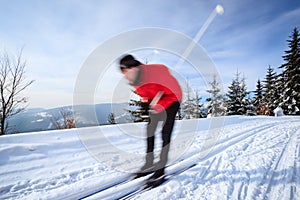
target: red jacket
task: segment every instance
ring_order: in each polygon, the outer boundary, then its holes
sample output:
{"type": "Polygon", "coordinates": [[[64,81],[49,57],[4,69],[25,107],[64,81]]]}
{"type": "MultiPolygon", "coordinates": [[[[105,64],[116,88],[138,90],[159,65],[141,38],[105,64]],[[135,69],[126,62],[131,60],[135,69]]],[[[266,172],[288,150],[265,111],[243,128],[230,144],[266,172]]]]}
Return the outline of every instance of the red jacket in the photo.
{"type": "Polygon", "coordinates": [[[133,86],[134,86],[138,95],[141,96],[143,101],[149,103],[151,102],[158,92],[162,91],[163,95],[157,103],[157,105],[152,106],[158,113],[166,109],[173,103],[177,101],[182,101],[182,91],[180,86],[176,79],[171,75],[167,67],[161,64],[147,64],[145,65],[140,65],[140,73],[136,82],[133,86]]]}

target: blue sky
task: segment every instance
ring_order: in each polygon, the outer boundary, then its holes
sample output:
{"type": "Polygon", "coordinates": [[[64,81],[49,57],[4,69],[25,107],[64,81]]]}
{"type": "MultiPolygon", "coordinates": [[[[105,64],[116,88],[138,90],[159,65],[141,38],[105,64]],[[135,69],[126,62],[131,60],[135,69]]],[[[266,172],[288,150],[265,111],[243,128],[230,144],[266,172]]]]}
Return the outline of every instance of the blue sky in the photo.
{"type": "MultiPolygon", "coordinates": [[[[207,53],[214,63],[221,76],[224,87],[228,87],[237,69],[245,76],[248,89],[254,90],[258,78],[264,79],[268,65],[277,68],[283,61],[281,56],[288,47],[286,41],[291,34],[294,27],[300,28],[300,1],[296,0],[191,0],[182,1],[178,0],[115,0],[109,1],[97,0],[55,0],[51,1],[33,0],[24,1],[20,0],[0,0],[1,5],[0,10],[0,50],[15,53],[24,46],[23,57],[27,63],[27,78],[36,81],[26,90],[26,94],[29,98],[29,107],[42,107],[47,108],[65,105],[72,105],[74,88],[79,72],[84,62],[95,49],[104,42],[121,33],[132,30],[147,27],[165,28],[179,32],[191,38],[195,36],[215,7],[219,4],[223,6],[225,11],[223,15],[216,16],[200,39],[198,43],[207,53]]],[[[156,51],[146,59],[150,62],[167,61],[166,54],[156,51]]],[[[118,81],[121,77],[117,71],[111,70],[108,81],[118,81]]],[[[198,87],[201,93],[205,93],[205,88],[198,86],[192,80],[192,87],[198,87]]],[[[98,96],[94,103],[109,101],[98,96]]],[[[136,56],[143,55],[137,52],[136,56]]]]}

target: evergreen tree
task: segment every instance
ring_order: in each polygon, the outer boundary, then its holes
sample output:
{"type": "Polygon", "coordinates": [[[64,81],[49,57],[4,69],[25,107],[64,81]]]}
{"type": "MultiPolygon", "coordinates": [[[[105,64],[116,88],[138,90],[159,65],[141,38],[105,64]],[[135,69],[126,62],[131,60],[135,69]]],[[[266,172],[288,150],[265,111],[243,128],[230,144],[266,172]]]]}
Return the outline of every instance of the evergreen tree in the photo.
{"type": "Polygon", "coordinates": [[[211,89],[205,90],[212,95],[208,98],[205,100],[209,102],[208,109],[208,114],[209,114],[213,117],[222,116],[226,114],[226,108],[224,104],[225,104],[225,96],[221,94],[221,90],[219,86],[219,84],[216,79],[216,75],[214,75],[213,80],[212,82],[209,82],[211,89]]]}
{"type": "Polygon", "coordinates": [[[270,65],[267,70],[266,79],[265,77],[263,88],[264,95],[263,96],[263,102],[266,107],[270,110],[271,114],[272,115],[273,115],[273,111],[278,105],[277,91],[276,86],[277,78],[276,72],[274,72],[274,70],[270,65]]]}
{"type": "Polygon", "coordinates": [[[202,118],[206,117],[206,113],[203,112],[203,106],[205,106],[201,103],[201,99],[203,98],[200,97],[198,92],[196,92],[195,97],[193,103],[194,110],[193,111],[193,118],[202,118]]]}
{"type": "Polygon", "coordinates": [[[241,106],[242,104],[241,110],[242,114],[248,114],[253,111],[254,111],[254,107],[250,98],[248,98],[249,92],[247,90],[245,79],[245,77],[243,77],[240,84],[240,88],[241,92],[240,90],[241,96],[240,94],[241,102],[241,106]]]}
{"type": "Polygon", "coordinates": [[[256,110],[257,112],[262,104],[263,106],[263,89],[261,83],[262,82],[258,79],[256,87],[256,90],[254,91],[255,95],[254,93],[254,99],[253,103],[256,108],[256,110]]]}
{"type": "Polygon", "coordinates": [[[115,115],[114,113],[110,113],[108,117],[108,123],[111,124],[116,124],[115,115]]]}
{"type": "Polygon", "coordinates": [[[281,89],[282,87],[282,91],[281,98],[283,111],[287,114],[296,114],[300,115],[300,59],[300,38],[298,29],[294,27],[294,30],[290,40],[287,40],[289,49],[285,53],[283,57],[285,63],[279,67],[283,69],[281,74],[282,82],[281,89]]]}
{"type": "Polygon", "coordinates": [[[241,106],[239,101],[238,98],[240,89],[239,87],[239,83],[236,77],[232,82],[230,86],[229,85],[229,90],[227,94],[228,99],[227,103],[228,109],[228,114],[230,115],[241,114],[237,112],[239,110],[241,106]]]}
{"type": "Polygon", "coordinates": [[[283,103],[283,95],[282,95],[283,93],[285,82],[284,78],[280,72],[278,75],[277,73],[275,85],[276,91],[276,97],[274,98],[275,100],[275,104],[277,107],[281,107],[284,106],[283,103]]]}
{"type": "Polygon", "coordinates": [[[206,117],[206,113],[203,112],[203,104],[201,104],[201,99],[202,99],[199,95],[197,91],[194,98],[192,92],[187,83],[187,99],[184,101],[183,102],[181,106],[181,112],[183,116],[184,119],[188,119],[201,118],[206,117]]]}
{"type": "Polygon", "coordinates": [[[229,90],[227,94],[228,100],[227,99],[228,114],[231,115],[241,115],[246,114],[248,109],[250,109],[251,103],[250,105],[250,101],[247,97],[248,94],[245,81],[245,79],[244,77],[241,81],[240,78],[240,74],[237,70],[236,76],[233,80],[230,86],[229,85],[229,90]]]}
{"type": "Polygon", "coordinates": [[[192,93],[190,88],[187,82],[186,85],[187,92],[186,96],[186,100],[182,102],[181,109],[181,113],[183,114],[183,118],[186,119],[192,119],[193,117],[192,118],[193,112],[193,101],[194,101],[191,95],[193,95],[190,93],[192,93]]]}

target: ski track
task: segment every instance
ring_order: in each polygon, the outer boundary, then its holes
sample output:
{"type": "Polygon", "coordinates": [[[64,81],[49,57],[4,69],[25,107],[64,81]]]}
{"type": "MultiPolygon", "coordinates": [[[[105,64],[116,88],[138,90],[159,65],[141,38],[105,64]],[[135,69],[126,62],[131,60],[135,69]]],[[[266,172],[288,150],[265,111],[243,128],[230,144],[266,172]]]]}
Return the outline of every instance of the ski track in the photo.
{"type": "MultiPolygon", "coordinates": [[[[130,199],[205,199],[209,200],[236,199],[280,200],[285,199],[292,200],[300,199],[300,193],[299,189],[300,181],[300,123],[299,118],[269,118],[272,120],[266,120],[246,118],[239,123],[227,124],[220,134],[214,146],[204,145],[209,138],[204,137],[206,130],[199,130],[189,151],[181,157],[176,165],[182,166],[196,162],[196,166],[178,175],[159,187],[136,195],[130,199]]],[[[24,143],[7,145],[1,149],[1,160],[9,160],[6,156],[18,149],[28,153],[30,159],[16,171],[24,173],[45,168],[45,162],[30,168],[30,163],[39,160],[46,160],[49,155],[54,156],[64,155],[69,162],[77,163],[74,168],[59,168],[54,174],[50,174],[46,180],[35,178],[13,182],[0,187],[0,199],[36,199],[74,199],[79,199],[90,194],[96,193],[86,199],[96,199],[103,194],[108,200],[111,195],[114,196],[114,190],[121,195],[127,187],[137,187],[139,183],[129,182],[117,184],[128,179],[128,174],[116,173],[93,161],[84,161],[87,157],[82,151],[82,145],[70,138],[64,145],[72,147],[58,150],[54,148],[49,152],[41,150],[50,148],[47,143],[24,143]],[[91,164],[87,166],[78,167],[78,159],[91,164]],[[108,173],[109,179],[103,179],[108,173]],[[108,189],[107,185],[116,185],[108,189]],[[45,198],[39,196],[47,194],[45,198]]],[[[0,175],[13,175],[17,168],[1,171],[0,175]]],[[[10,160],[11,165],[19,162],[18,157],[14,157],[14,160],[10,160]]],[[[54,135],[53,138],[59,142],[61,136],[54,135]]],[[[141,151],[130,146],[131,150],[141,151]]],[[[121,140],[115,143],[122,145],[121,140]]],[[[55,162],[50,165],[55,167],[55,162]]],[[[172,171],[172,165],[168,170],[172,171]]],[[[38,173],[46,173],[45,170],[38,173]]]]}
{"type": "Polygon", "coordinates": [[[197,167],[186,172],[180,175],[171,182],[178,187],[172,188],[164,185],[156,189],[137,196],[132,199],[273,199],[299,199],[299,192],[298,190],[300,177],[299,168],[300,142],[299,125],[299,121],[289,121],[290,128],[286,130],[284,128],[280,129],[280,125],[287,122],[279,122],[277,121],[271,124],[261,124],[251,131],[247,130],[241,131],[227,138],[220,139],[212,153],[204,159],[200,159],[200,163],[197,167]],[[263,160],[263,166],[258,166],[255,168],[244,165],[238,160],[247,160],[248,156],[266,155],[268,159],[258,158],[263,160]],[[295,158],[293,163],[286,163],[287,158],[292,155],[295,158]],[[189,184],[189,180],[194,183],[194,179],[197,179],[198,185],[189,184]],[[211,193],[210,191],[223,191],[219,194],[211,193]],[[270,152],[271,148],[275,148],[276,152],[270,152]],[[183,191],[179,196],[177,190],[183,191]],[[257,146],[261,147],[259,152],[257,146]],[[270,132],[275,134],[269,135],[270,132]],[[240,163],[243,168],[239,167],[240,163]]]}
{"type": "MultiPolygon", "coordinates": [[[[215,171],[220,168],[220,166],[223,162],[223,156],[218,156],[220,154],[226,153],[227,149],[236,148],[235,145],[240,144],[240,152],[246,151],[250,144],[253,143],[258,134],[266,133],[271,130],[276,129],[278,122],[270,123],[260,125],[256,125],[254,131],[252,126],[247,129],[230,136],[230,137],[220,139],[216,144],[213,151],[203,158],[194,158],[198,155],[194,155],[189,158],[186,158],[186,162],[192,162],[196,160],[199,162],[203,162],[209,158],[213,157],[212,161],[204,171],[199,179],[207,178],[214,177],[216,175],[210,171],[209,176],[206,174],[207,172],[215,161],[217,156],[217,159],[215,166],[215,171]]],[[[236,184],[234,183],[228,184],[226,197],[228,199],[232,199],[232,196],[236,196],[240,199],[246,199],[248,194],[249,174],[248,172],[245,172],[242,177],[243,181],[239,181],[241,182],[236,184]]],[[[142,193],[131,199],[140,199],[138,198],[144,199],[145,197],[142,193]]],[[[254,192],[254,196],[259,194],[262,188],[258,187],[254,192]]],[[[181,198],[177,196],[173,197],[169,197],[165,196],[161,199],[166,199],[181,198]]],[[[264,180],[269,180],[269,184],[273,179],[265,179],[270,175],[265,174],[264,180]]],[[[286,146],[287,146],[288,142],[286,142],[284,147],[281,152],[284,152],[286,146]]],[[[232,170],[236,172],[235,166],[232,165],[232,170]]],[[[159,199],[159,195],[151,198],[159,199]]],[[[262,182],[261,185],[264,185],[268,182],[262,182]]],[[[273,139],[278,137],[279,136],[274,136],[273,139]]],[[[97,199],[97,193],[94,198],[97,199]]],[[[275,162],[275,166],[276,165],[279,161],[275,162]]],[[[268,191],[263,194],[267,195],[268,191]]],[[[290,140],[290,136],[286,139],[290,140]]],[[[148,192],[144,192],[147,196],[148,192]]],[[[279,156],[278,159],[279,159],[283,156],[279,156]]],[[[186,199],[186,192],[184,195],[186,199]]],[[[201,149],[204,151],[207,149],[201,149]]],[[[89,198],[93,200],[93,197],[89,198]]],[[[276,168],[272,169],[275,170],[276,168]]]]}
{"type": "MultiPolygon", "coordinates": [[[[194,151],[184,158],[182,164],[183,165],[186,163],[193,163],[198,160],[201,159],[201,161],[208,159],[208,157],[214,156],[216,154],[221,152],[228,147],[235,144],[239,142],[245,138],[252,136],[256,131],[265,129],[266,127],[273,126],[269,124],[264,124],[258,128],[254,131],[250,128],[241,132],[239,132],[232,136],[228,138],[226,138],[218,142],[217,145],[221,145],[221,147],[217,149],[214,153],[208,156],[204,159],[199,157],[197,154],[199,153],[199,149],[194,151]],[[244,134],[247,133],[249,134],[244,134]]],[[[106,188],[106,187],[95,189],[96,191],[99,190],[100,192],[95,193],[87,198],[88,199],[94,199],[92,198],[99,199],[101,196],[101,199],[110,199],[118,195],[114,194],[111,198],[109,195],[111,193],[110,190],[114,190],[115,192],[122,189],[127,191],[126,188],[131,187],[138,187],[139,183],[143,181],[139,181],[137,184],[133,185],[130,183],[120,184],[120,185],[116,183],[116,187],[115,185],[114,188],[106,188]]],[[[87,194],[81,194],[80,197],[81,198],[84,196],[88,196],[88,192],[87,194]]],[[[121,191],[119,196],[122,196],[122,191],[121,191]]]]}
{"type": "MultiPolygon", "coordinates": [[[[240,133],[238,133],[233,136],[229,138],[225,139],[224,140],[219,142],[218,145],[222,144],[226,142],[229,143],[225,146],[231,146],[231,145],[241,141],[241,140],[243,140],[238,137],[242,137],[240,135],[243,135],[240,133]],[[237,138],[239,139],[232,141],[230,141],[236,138],[237,138]]],[[[88,199],[94,199],[92,198],[99,199],[101,195],[102,200],[103,199],[110,199],[109,195],[108,197],[107,194],[107,190],[103,191],[93,194],[93,196],[89,196],[88,199]]],[[[196,156],[195,155],[191,155],[191,157],[185,159],[185,162],[196,162],[193,160],[200,159],[198,158],[194,158],[194,157],[198,157],[196,153],[196,156]]],[[[210,155],[214,155],[218,152],[222,152],[226,147],[223,147],[223,146],[217,150],[215,153],[210,155]]],[[[119,186],[124,190],[124,185],[126,188],[126,184],[129,185],[131,185],[131,183],[126,183],[119,186]]],[[[113,187],[115,188],[108,188],[109,190],[111,189],[115,191],[117,191],[118,189],[118,186],[113,187]]],[[[259,128],[263,129],[265,128],[265,125],[264,124],[263,126],[259,128]]],[[[244,136],[243,137],[248,137],[248,135],[244,136]]],[[[244,131],[246,132],[250,131],[248,130],[244,131]]],[[[271,125],[266,125],[269,126],[271,125]]],[[[129,186],[132,187],[134,186],[129,186]]],[[[135,185],[134,187],[136,187],[135,185]]],[[[109,191],[108,193],[110,193],[109,191]]],[[[115,195],[114,193],[113,195],[115,195]]],[[[121,194],[120,196],[122,196],[121,194]]],[[[120,190],[122,189],[119,189],[120,190]]]]}

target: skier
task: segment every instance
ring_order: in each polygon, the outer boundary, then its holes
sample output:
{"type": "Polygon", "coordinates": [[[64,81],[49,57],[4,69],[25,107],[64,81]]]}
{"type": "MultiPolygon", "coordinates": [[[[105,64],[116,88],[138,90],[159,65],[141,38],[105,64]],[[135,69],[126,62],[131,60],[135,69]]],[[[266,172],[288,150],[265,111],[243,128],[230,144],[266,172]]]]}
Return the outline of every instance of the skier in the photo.
{"type": "Polygon", "coordinates": [[[137,94],[141,97],[141,101],[149,108],[149,122],[147,126],[147,146],[145,163],[137,174],[135,178],[144,176],[154,172],[150,179],[154,180],[162,178],[165,176],[165,169],[168,159],[168,154],[170,146],[171,136],[174,125],[175,118],[180,106],[180,103],[182,99],[182,91],[180,86],[176,79],[171,75],[167,67],[161,64],[144,64],[137,60],[131,55],[125,55],[120,60],[120,69],[122,73],[128,81],[130,85],[134,87],[137,94]],[[155,138],[154,134],[156,130],[159,121],[163,121],[162,138],[163,143],[159,162],[154,164],[154,142],[155,138]]]}

